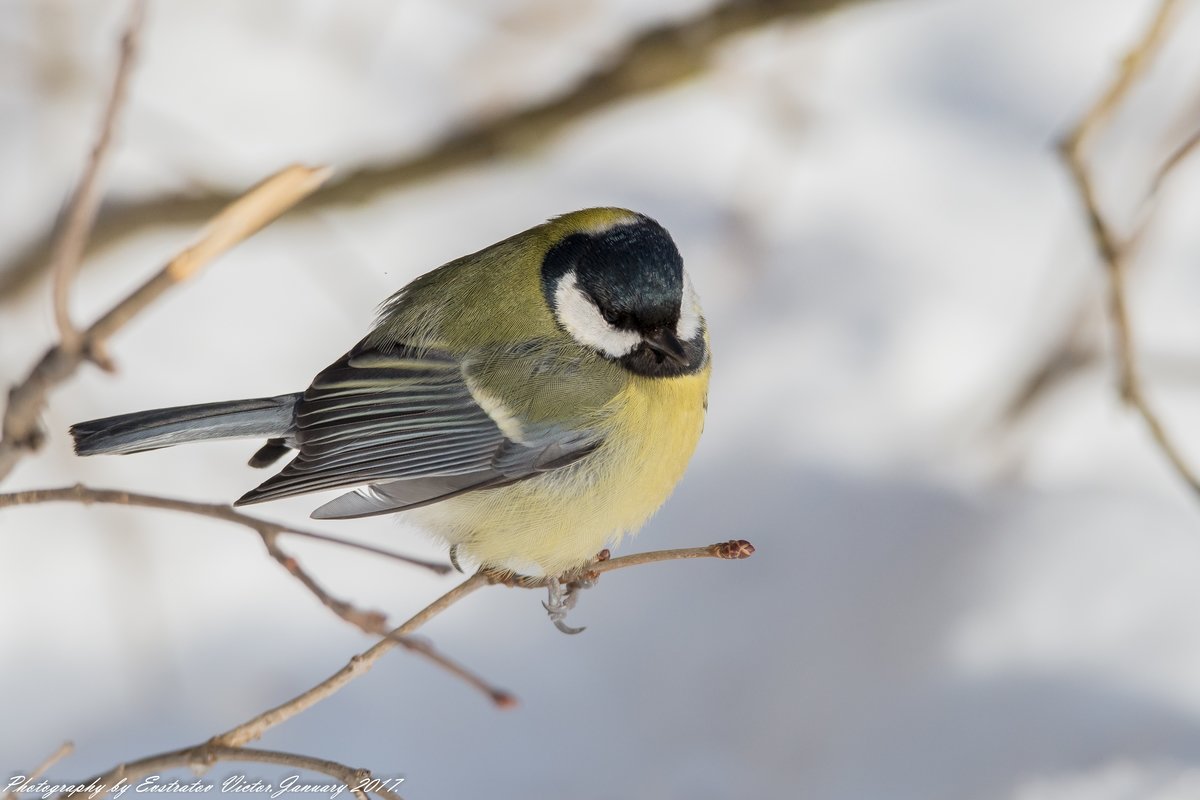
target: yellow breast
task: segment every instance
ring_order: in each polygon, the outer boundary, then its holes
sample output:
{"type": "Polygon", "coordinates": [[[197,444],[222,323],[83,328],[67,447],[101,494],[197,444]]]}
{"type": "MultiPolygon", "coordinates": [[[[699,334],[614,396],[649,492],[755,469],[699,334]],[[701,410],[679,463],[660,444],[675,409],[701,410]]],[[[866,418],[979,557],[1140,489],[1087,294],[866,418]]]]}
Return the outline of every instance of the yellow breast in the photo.
{"type": "Polygon", "coordinates": [[[525,573],[558,575],[584,564],[605,547],[640,528],[661,505],[682,476],[698,442],[703,426],[710,369],[692,375],[661,379],[634,377],[612,403],[604,443],[592,454],[573,465],[505,487],[471,493],[410,512],[417,523],[458,548],[460,553],[482,564],[525,573]]]}

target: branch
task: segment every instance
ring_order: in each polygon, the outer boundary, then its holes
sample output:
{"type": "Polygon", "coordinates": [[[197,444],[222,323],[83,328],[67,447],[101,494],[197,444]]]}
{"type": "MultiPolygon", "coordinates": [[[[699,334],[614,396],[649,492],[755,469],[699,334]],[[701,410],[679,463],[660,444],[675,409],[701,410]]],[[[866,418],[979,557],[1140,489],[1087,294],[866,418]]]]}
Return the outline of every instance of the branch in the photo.
{"type": "MultiPolygon", "coordinates": [[[[334,694],[347,684],[364,674],[385,654],[438,615],[476,591],[495,582],[493,577],[483,572],[477,572],[420,611],[370,648],[350,658],[346,665],[324,680],[281,704],[261,713],[202,744],[129,762],[89,781],[110,783],[119,776],[131,779],[149,774],[166,766],[179,766],[183,754],[206,752],[206,748],[232,748],[246,752],[260,752],[241,749],[247,744],[260,738],[270,729],[296,716],[334,694]]],[[[624,568],[670,560],[704,558],[745,559],[754,553],[753,545],[744,540],[732,540],[703,547],[658,551],[593,562],[580,571],[585,575],[598,574],[624,568]]],[[[540,585],[535,580],[530,586],[540,585]]]]}
{"type": "Polygon", "coordinates": [[[1123,58],[1117,73],[1100,97],[1089,109],[1066,138],[1062,148],[1078,160],[1086,140],[1097,131],[1123,101],[1133,87],[1142,76],[1161,47],[1169,30],[1169,24],[1179,0],[1161,0],[1152,21],[1138,42],[1133,45],[1123,58]]]}
{"type": "Polygon", "coordinates": [[[330,760],[277,751],[225,746],[212,741],[197,746],[166,752],[128,764],[119,765],[107,772],[81,784],[79,789],[59,795],[62,799],[85,795],[90,800],[99,800],[123,783],[127,784],[139,778],[171,769],[184,768],[199,772],[206,771],[219,761],[232,761],[276,764],[308,770],[329,776],[339,781],[359,800],[366,800],[368,794],[375,794],[386,800],[402,800],[396,793],[382,784],[399,783],[402,779],[377,781],[369,770],[351,767],[330,760]],[[366,791],[361,787],[370,785],[372,790],[366,791]]]}
{"type": "Polygon", "coordinates": [[[345,685],[364,674],[386,653],[399,644],[400,639],[411,634],[450,607],[489,583],[487,576],[477,573],[441,596],[394,630],[389,635],[367,650],[352,657],[346,665],[325,680],[283,703],[259,714],[239,725],[213,738],[211,742],[229,746],[241,746],[258,739],[268,730],[304,711],[337,692],[345,685]]]}
{"type": "MultiPolygon", "coordinates": [[[[72,742],[66,741],[37,767],[24,778],[23,784],[35,782],[58,762],[72,753],[75,747],[72,742]]],[[[20,800],[18,792],[11,788],[4,796],[4,800],[20,800]]]]}
{"type": "MultiPolygon", "coordinates": [[[[867,0],[728,0],[691,19],[662,25],[636,35],[606,63],[554,97],[459,127],[418,152],[389,163],[369,165],[330,184],[305,205],[311,210],[362,206],[382,194],[417,185],[471,167],[530,152],[545,145],[576,122],[625,101],[665,89],[703,73],[714,53],[731,38],[763,26],[793,18],[811,18],[837,9],[864,4],[867,0]]],[[[98,250],[149,229],[165,225],[192,225],[213,213],[228,197],[220,192],[202,195],[179,194],[104,205],[90,246],[98,250]]],[[[19,252],[0,273],[0,298],[20,292],[37,277],[45,260],[47,241],[42,237],[19,252]]]]}
{"type": "MultiPolygon", "coordinates": [[[[1112,323],[1121,397],[1142,417],[1156,443],[1178,474],[1196,494],[1200,494],[1200,479],[1183,457],[1146,395],[1137,360],[1128,308],[1126,283],[1127,247],[1113,230],[1100,209],[1093,180],[1084,155],[1085,144],[1121,103],[1163,44],[1178,0],[1162,0],[1148,29],[1123,60],[1119,72],[1103,94],[1061,144],[1061,154],[1074,182],[1088,220],[1091,235],[1108,277],[1108,307],[1112,323]]],[[[1178,163],[1187,153],[1168,161],[1168,168],[1178,163]]],[[[1154,183],[1161,182],[1161,170],[1154,183]]]]}
{"type": "MultiPolygon", "coordinates": [[[[582,568],[573,576],[564,576],[569,584],[573,580],[593,581],[604,573],[629,567],[674,560],[686,560],[702,558],[716,558],[726,560],[743,560],[753,555],[756,549],[747,540],[730,540],[700,547],[651,551],[610,559],[608,550],[603,550],[596,559],[582,568]]],[[[502,571],[486,570],[484,572],[490,583],[529,589],[547,587],[548,577],[518,576],[502,571]]]]}
{"type": "MultiPolygon", "coordinates": [[[[1153,55],[1162,44],[1176,0],[1170,0],[1161,5],[1142,39],[1123,60],[1117,74],[1099,99],[1059,146],[1078,190],[1081,186],[1078,171],[1083,173],[1083,190],[1088,195],[1091,208],[1087,208],[1090,225],[1093,210],[1098,211],[1093,185],[1086,168],[1084,153],[1085,145],[1117,108],[1148,67],[1153,55]]],[[[1094,362],[1099,355],[1095,346],[1081,336],[1085,320],[1090,316],[1091,305],[1084,300],[1073,313],[1076,322],[1068,328],[1055,346],[1047,350],[1041,361],[1029,370],[1023,383],[1000,416],[1000,423],[1010,424],[1026,413],[1063,381],[1094,362]]],[[[1145,200],[1147,206],[1156,198],[1164,182],[1175,169],[1192,154],[1200,143],[1200,132],[1193,134],[1172,152],[1155,172],[1149,186],[1145,200]]],[[[1128,254],[1131,250],[1131,243],[1127,242],[1118,247],[1128,254]]],[[[1115,237],[1106,230],[1103,239],[1115,242],[1115,237]]]]}
{"type": "Polygon", "coordinates": [[[1090,320],[1090,305],[1084,300],[1073,312],[1074,319],[1054,344],[1043,352],[1040,360],[1030,368],[1015,388],[996,420],[997,426],[1011,426],[1037,406],[1043,398],[1052,394],[1056,388],[1074,376],[1093,365],[1099,357],[1098,349],[1088,335],[1087,324],[1090,320]]]}
{"type": "Polygon", "coordinates": [[[113,134],[126,99],[129,79],[138,49],[145,12],[146,0],[132,0],[125,31],[121,41],[120,54],[112,88],[102,119],[98,137],[69,205],[62,234],[58,239],[51,259],[54,284],[53,297],[54,311],[63,349],[79,349],[80,333],[71,321],[69,307],[69,290],[92,229],[100,203],[99,176],[110,152],[113,134]]]}
{"type": "MultiPolygon", "coordinates": [[[[451,571],[447,565],[425,561],[345,539],[298,529],[244,514],[226,505],[201,503],[116,490],[103,490],[77,485],[70,487],[30,490],[0,495],[0,508],[55,502],[75,502],[87,505],[97,503],[160,509],[194,514],[234,523],[255,531],[260,537],[269,555],[292,575],[327,608],[344,620],[368,634],[387,637],[394,636],[383,613],[375,611],[365,611],[330,594],[304,570],[298,561],[279,547],[277,539],[280,534],[293,535],[362,550],[428,569],[440,575],[451,571]]],[[[440,653],[428,642],[399,637],[396,643],[426,658],[485,694],[500,708],[514,707],[516,701],[510,693],[490,685],[483,679],[440,653]]]]}
{"type": "Polygon", "coordinates": [[[1159,192],[1164,181],[1180,164],[1193,154],[1200,145],[1200,130],[1194,132],[1179,146],[1172,152],[1156,172],[1150,186],[1148,194],[1152,197],[1159,192]]]}
{"type": "Polygon", "coordinates": [[[227,505],[202,503],[117,490],[96,489],[77,484],[69,487],[28,490],[0,495],[0,508],[55,502],[72,502],[88,505],[95,503],[141,507],[184,512],[221,520],[244,526],[258,533],[269,548],[278,534],[287,534],[361,550],[427,569],[438,574],[446,574],[451,570],[447,565],[426,561],[350,540],[296,528],[244,514],[227,505]]]}
{"type": "Polygon", "coordinates": [[[0,428],[0,482],[4,479],[23,456],[41,446],[44,436],[37,422],[50,390],[70,377],[85,360],[93,360],[102,365],[111,366],[106,354],[107,341],[123,326],[171,288],[196,274],[201,268],[265,226],[317,189],[328,177],[330,171],[294,165],[275,174],[230,203],[211,220],[202,238],[174,258],[160,271],[111,309],[82,333],[79,347],[70,348],[56,344],[44,355],[24,381],[10,390],[8,404],[0,428]]]}

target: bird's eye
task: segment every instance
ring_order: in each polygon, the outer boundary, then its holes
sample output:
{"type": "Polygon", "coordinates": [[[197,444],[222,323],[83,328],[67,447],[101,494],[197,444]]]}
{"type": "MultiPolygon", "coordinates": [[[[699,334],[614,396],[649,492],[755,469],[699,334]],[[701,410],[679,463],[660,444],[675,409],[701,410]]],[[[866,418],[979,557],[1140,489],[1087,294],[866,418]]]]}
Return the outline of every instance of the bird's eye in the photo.
{"type": "Polygon", "coordinates": [[[626,314],[605,308],[602,312],[603,317],[610,326],[617,327],[622,327],[627,320],[626,314]]]}

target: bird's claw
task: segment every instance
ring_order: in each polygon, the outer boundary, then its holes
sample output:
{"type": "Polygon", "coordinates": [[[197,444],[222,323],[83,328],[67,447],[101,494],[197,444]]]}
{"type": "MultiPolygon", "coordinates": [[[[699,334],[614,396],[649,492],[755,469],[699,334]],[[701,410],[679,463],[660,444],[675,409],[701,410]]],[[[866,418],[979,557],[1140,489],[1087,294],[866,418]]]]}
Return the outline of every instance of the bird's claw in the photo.
{"type": "Polygon", "coordinates": [[[585,627],[576,628],[566,624],[565,620],[568,613],[576,604],[578,597],[578,590],[589,587],[578,582],[573,582],[564,586],[557,577],[547,579],[548,601],[542,603],[556,629],[566,634],[574,635],[584,631],[585,627]]]}

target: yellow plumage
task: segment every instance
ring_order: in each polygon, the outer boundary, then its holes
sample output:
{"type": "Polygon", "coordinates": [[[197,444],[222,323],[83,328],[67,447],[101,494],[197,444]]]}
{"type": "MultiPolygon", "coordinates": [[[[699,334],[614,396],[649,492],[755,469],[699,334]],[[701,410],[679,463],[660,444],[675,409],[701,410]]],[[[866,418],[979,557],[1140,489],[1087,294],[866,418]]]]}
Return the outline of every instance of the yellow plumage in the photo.
{"type": "Polygon", "coordinates": [[[662,380],[632,376],[625,388],[609,404],[604,425],[607,432],[603,446],[576,464],[513,485],[466,494],[409,513],[418,524],[458,548],[458,552],[478,562],[526,574],[558,575],[588,562],[604,547],[614,545],[624,534],[636,532],[665,501],[682,476],[698,442],[703,426],[711,364],[695,374],[662,380]]]}

